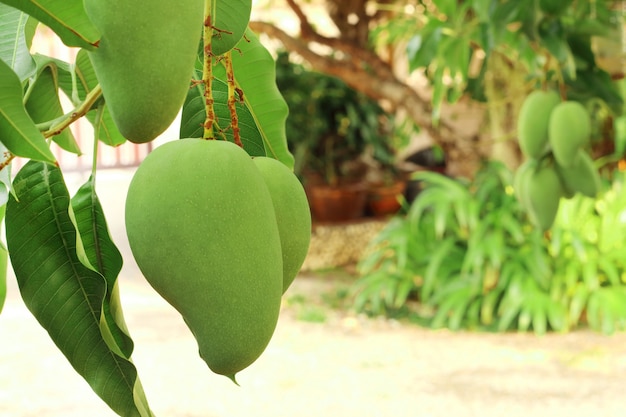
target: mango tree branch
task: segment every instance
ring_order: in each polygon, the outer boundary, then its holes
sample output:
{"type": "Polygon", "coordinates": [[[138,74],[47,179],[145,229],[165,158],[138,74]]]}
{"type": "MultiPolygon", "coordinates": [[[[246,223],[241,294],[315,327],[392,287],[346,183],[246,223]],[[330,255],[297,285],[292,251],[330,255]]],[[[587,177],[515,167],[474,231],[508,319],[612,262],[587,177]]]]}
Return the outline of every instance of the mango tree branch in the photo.
{"type": "Polygon", "coordinates": [[[45,123],[37,125],[40,130],[42,131],[45,138],[49,138],[59,134],[73,123],[85,115],[93,106],[103,93],[99,84],[88,93],[84,101],[79,104],[74,110],[60,117],[45,123]]]}
{"type": "MultiPolygon", "coordinates": [[[[293,37],[281,29],[274,25],[264,22],[255,21],[250,23],[252,30],[262,33],[280,41],[286,49],[296,53],[306,60],[313,68],[319,71],[339,78],[351,87],[376,100],[384,99],[391,103],[393,108],[403,108],[412,120],[429,134],[434,141],[445,147],[447,141],[456,141],[464,134],[455,130],[452,125],[442,118],[436,127],[432,119],[432,107],[429,98],[422,98],[413,88],[397,78],[389,66],[379,62],[380,58],[365,61],[350,59],[339,59],[329,56],[321,55],[311,50],[306,39],[293,37]]],[[[341,45],[339,41],[328,45],[335,48],[341,45]]],[[[316,37],[314,41],[318,42],[325,38],[316,37]]],[[[350,56],[350,50],[340,50],[350,56]]],[[[364,52],[359,56],[365,56],[364,52]]]]}

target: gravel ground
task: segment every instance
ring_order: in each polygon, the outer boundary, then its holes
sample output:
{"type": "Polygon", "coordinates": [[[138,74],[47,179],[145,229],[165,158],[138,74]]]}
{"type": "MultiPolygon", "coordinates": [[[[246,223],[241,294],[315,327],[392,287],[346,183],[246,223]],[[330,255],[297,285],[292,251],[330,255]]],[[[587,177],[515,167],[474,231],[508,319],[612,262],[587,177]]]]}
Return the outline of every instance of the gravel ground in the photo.
{"type": "MultiPolygon", "coordinates": [[[[212,374],[198,356],[195,343],[179,315],[153,292],[137,273],[136,266],[128,261],[120,278],[122,300],[128,325],[135,342],[134,360],[153,411],[160,417],[320,417],[496,417],[561,417],[626,417],[626,333],[608,337],[585,331],[539,337],[522,334],[498,334],[434,331],[390,320],[368,319],[343,311],[331,309],[328,305],[345,285],[345,280],[316,275],[301,275],[289,290],[274,338],[261,358],[238,376],[239,388],[223,377],[212,374]]],[[[8,300],[0,319],[0,417],[109,417],[114,415],[73,370],[22,304],[14,282],[10,277],[8,300]]],[[[113,173],[98,184],[102,201],[114,201],[106,195],[123,196],[128,175],[117,176],[113,173]]],[[[111,226],[115,240],[126,255],[120,204],[105,206],[109,219],[117,219],[111,226]]]]}

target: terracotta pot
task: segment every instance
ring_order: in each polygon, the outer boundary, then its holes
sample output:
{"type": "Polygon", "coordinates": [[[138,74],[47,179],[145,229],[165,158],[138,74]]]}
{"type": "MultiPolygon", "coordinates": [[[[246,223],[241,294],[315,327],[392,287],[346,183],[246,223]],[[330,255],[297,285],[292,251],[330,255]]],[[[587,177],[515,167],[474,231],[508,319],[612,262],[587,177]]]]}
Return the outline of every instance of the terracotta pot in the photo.
{"type": "Polygon", "coordinates": [[[313,184],[306,187],[314,220],[321,222],[338,222],[352,220],[362,217],[364,214],[367,197],[367,189],[361,184],[340,185],[336,186],[313,184]]]}
{"type": "Polygon", "coordinates": [[[406,188],[406,181],[397,181],[389,185],[377,185],[372,187],[368,190],[367,207],[369,211],[373,216],[380,217],[397,213],[401,207],[401,198],[406,188]]]}

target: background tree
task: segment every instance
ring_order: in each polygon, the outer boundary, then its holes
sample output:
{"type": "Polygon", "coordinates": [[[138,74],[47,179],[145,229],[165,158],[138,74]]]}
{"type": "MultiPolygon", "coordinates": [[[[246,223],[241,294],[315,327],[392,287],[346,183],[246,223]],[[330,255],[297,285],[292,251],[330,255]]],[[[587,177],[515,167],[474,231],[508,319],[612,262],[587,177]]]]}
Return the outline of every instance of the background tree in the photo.
{"type": "MultiPolygon", "coordinates": [[[[599,66],[599,38],[611,39],[618,44],[621,22],[616,1],[482,0],[459,1],[455,0],[383,0],[377,1],[357,0],[285,1],[270,0],[271,5],[285,4],[299,21],[299,33],[290,33],[283,25],[287,18],[275,24],[266,20],[250,22],[252,28],[280,41],[286,49],[301,56],[316,70],[338,77],[357,90],[385,103],[393,110],[401,110],[447,152],[450,174],[471,176],[483,159],[501,159],[511,167],[518,166],[520,155],[514,140],[515,116],[525,96],[538,86],[550,84],[560,88],[562,96],[581,100],[598,108],[598,126],[612,121],[611,116],[621,113],[621,101],[609,72],[599,66]],[[324,10],[333,28],[320,24],[312,11],[324,10]],[[470,110],[470,123],[458,119],[470,110]]],[[[596,134],[597,139],[608,135],[604,131],[596,134]]],[[[613,76],[622,77],[618,70],[613,76]]]]}

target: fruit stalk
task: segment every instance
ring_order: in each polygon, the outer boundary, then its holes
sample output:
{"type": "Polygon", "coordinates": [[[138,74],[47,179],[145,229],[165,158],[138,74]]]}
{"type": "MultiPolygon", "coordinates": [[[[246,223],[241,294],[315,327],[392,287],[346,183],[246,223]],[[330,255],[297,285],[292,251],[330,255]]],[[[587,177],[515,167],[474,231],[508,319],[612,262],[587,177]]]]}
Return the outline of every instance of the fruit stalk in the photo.
{"type": "Polygon", "coordinates": [[[76,108],[60,117],[39,125],[38,128],[42,131],[44,137],[49,138],[59,134],[73,123],[85,115],[92,107],[102,94],[102,91],[99,84],[89,92],[82,103],[79,104],[76,108]]]}
{"type": "Polygon", "coordinates": [[[206,119],[204,125],[203,139],[215,139],[213,128],[216,120],[214,109],[214,101],[212,93],[213,67],[212,39],[213,33],[212,17],[214,16],[214,4],[212,0],[205,0],[205,14],[203,34],[203,75],[204,93],[206,112],[206,119]]]}
{"type": "Polygon", "coordinates": [[[237,87],[235,81],[231,53],[229,50],[224,56],[224,64],[226,69],[228,90],[228,106],[231,118],[231,126],[233,134],[234,143],[241,147],[243,147],[240,136],[240,130],[238,124],[238,117],[236,109],[236,94],[237,87]]]}

